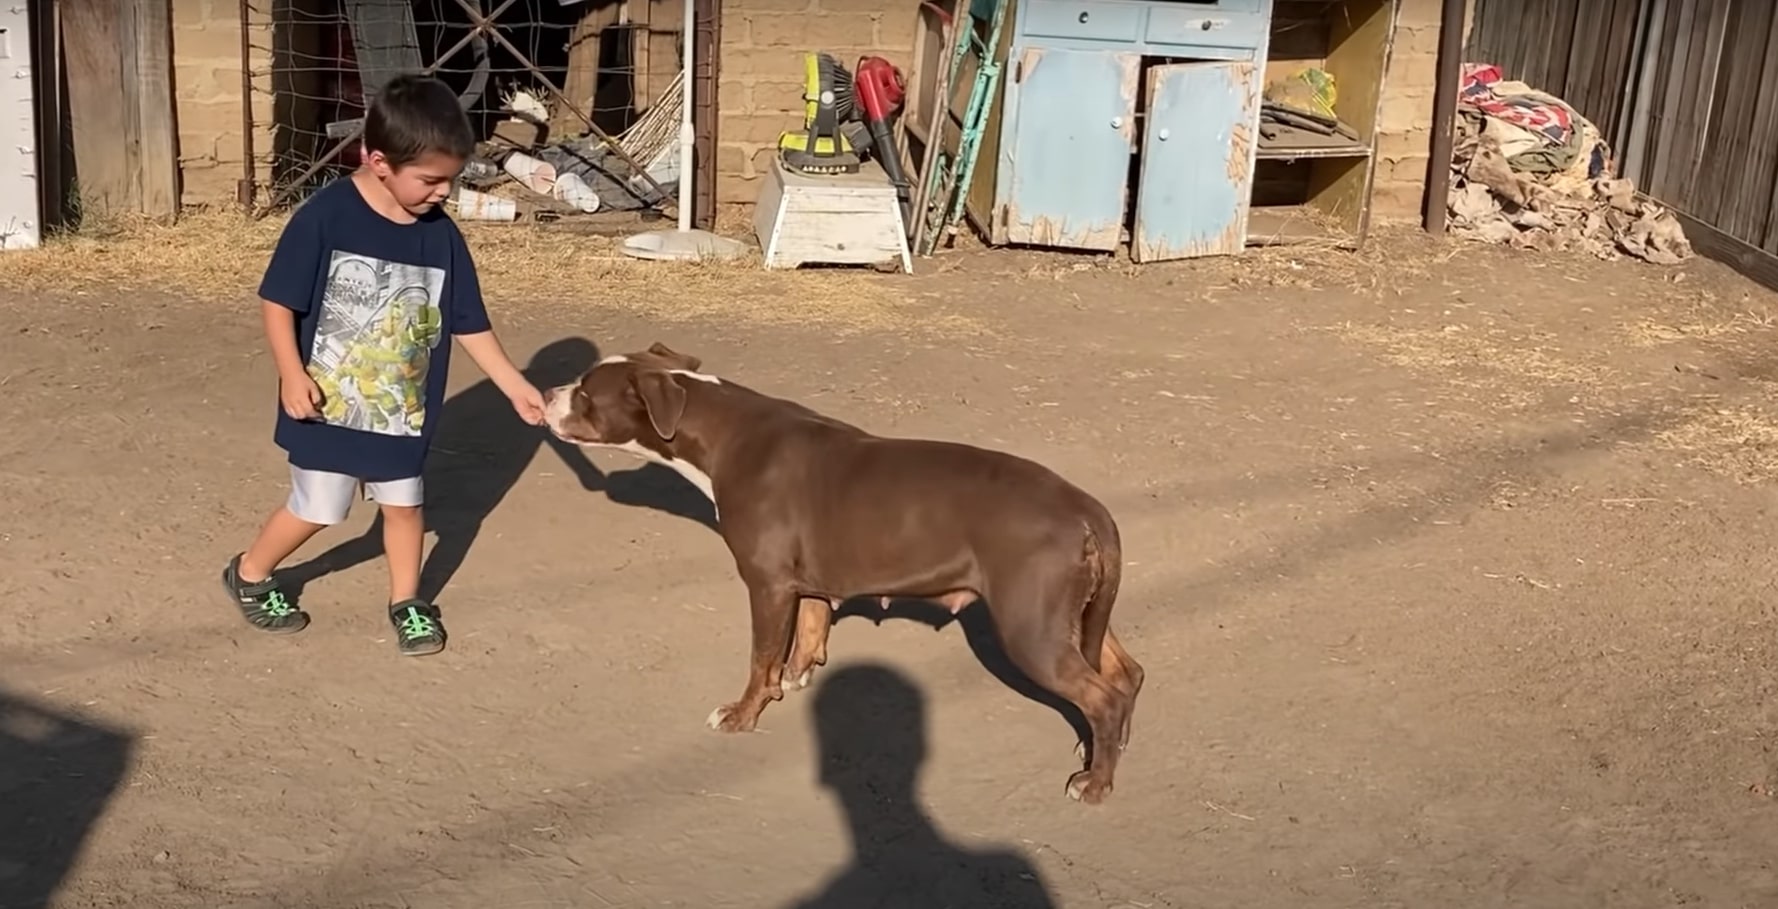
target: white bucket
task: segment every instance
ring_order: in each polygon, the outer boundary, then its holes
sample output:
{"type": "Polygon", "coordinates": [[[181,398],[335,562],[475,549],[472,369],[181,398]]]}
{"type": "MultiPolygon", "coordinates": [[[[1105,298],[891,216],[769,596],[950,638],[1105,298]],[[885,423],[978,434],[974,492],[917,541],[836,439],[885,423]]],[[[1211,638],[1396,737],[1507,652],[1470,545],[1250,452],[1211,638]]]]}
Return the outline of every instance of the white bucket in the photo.
{"type": "Polygon", "coordinates": [[[553,165],[521,153],[509,154],[503,163],[503,170],[537,193],[550,196],[557,181],[557,174],[553,165]]]}
{"type": "Polygon", "coordinates": [[[498,197],[465,188],[459,190],[455,200],[459,218],[466,220],[491,221],[512,221],[516,219],[517,211],[516,201],[498,197]]]}
{"type": "Polygon", "coordinates": [[[596,212],[600,206],[600,200],[596,192],[576,173],[566,173],[557,177],[554,187],[554,196],[559,200],[569,204],[586,213],[596,212]]]}

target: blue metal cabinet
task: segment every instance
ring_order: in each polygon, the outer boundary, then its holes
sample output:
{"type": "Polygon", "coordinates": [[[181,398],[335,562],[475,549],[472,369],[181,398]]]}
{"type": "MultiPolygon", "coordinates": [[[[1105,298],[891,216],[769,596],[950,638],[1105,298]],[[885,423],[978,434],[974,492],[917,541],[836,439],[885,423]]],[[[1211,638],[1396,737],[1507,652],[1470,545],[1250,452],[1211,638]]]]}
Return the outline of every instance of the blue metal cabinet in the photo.
{"type": "Polygon", "coordinates": [[[1139,156],[1130,251],[1136,262],[1236,253],[1244,246],[1272,0],[1017,0],[1007,66],[989,233],[993,241],[1090,250],[1114,250],[1121,241],[1130,208],[1132,157],[1139,156]]]}

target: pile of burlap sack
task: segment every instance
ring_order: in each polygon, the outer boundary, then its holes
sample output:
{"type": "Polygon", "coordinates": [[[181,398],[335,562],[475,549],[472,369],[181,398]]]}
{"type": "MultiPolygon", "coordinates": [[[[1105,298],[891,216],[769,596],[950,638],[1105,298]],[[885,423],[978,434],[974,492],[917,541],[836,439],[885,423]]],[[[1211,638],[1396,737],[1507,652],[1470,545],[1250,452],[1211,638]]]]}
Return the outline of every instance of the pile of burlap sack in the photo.
{"type": "Polygon", "coordinates": [[[1632,180],[1611,177],[1615,162],[1595,126],[1560,100],[1518,82],[1496,81],[1481,87],[1468,82],[1458,107],[1448,205],[1451,233],[1467,238],[1541,250],[1583,249],[1607,261],[1626,255],[1664,266],[1680,263],[1694,254],[1681,225],[1670,211],[1637,195],[1632,180]],[[1559,106],[1567,112],[1572,126],[1564,142],[1551,144],[1547,136],[1493,116],[1472,101],[1477,96],[1520,99],[1559,106]]]}

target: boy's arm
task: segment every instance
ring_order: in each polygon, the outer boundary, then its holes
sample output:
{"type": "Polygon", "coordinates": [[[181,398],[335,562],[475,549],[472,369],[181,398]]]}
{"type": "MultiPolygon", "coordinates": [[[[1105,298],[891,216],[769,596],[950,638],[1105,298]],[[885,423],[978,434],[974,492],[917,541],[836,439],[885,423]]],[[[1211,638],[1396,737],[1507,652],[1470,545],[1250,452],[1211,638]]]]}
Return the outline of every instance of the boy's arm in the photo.
{"type": "Polygon", "coordinates": [[[269,349],[280,380],[289,381],[292,377],[306,374],[297,345],[296,313],[285,305],[268,301],[262,301],[262,319],[269,349]]]}
{"type": "Polygon", "coordinates": [[[530,387],[530,383],[512,361],[494,332],[489,329],[469,334],[456,335],[456,339],[477,365],[501,391],[511,398],[516,392],[530,387]]]}
{"type": "Polygon", "coordinates": [[[543,404],[541,394],[513,363],[494,332],[486,310],[472,257],[460,233],[454,232],[453,266],[449,282],[452,298],[450,331],[470,357],[508,398],[521,418],[534,426],[543,421],[543,404]]]}
{"type": "Polygon", "coordinates": [[[456,335],[458,342],[483,371],[507,397],[520,417],[531,425],[541,425],[544,415],[544,406],[541,394],[513,363],[493,331],[489,329],[468,334],[456,335]]]}

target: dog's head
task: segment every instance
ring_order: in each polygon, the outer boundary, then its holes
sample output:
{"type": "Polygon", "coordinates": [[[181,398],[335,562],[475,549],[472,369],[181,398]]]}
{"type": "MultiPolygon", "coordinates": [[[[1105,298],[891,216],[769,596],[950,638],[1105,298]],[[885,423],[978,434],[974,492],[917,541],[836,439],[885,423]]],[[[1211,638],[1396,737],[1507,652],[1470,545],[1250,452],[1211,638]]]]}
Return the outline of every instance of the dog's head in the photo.
{"type": "Polygon", "coordinates": [[[714,378],[696,373],[702,361],[656,342],[647,351],[606,357],[572,383],[545,390],[545,424],[559,439],[579,445],[624,446],[635,444],[659,450],[676,436],[688,399],[682,380],[716,382],[714,378]]]}

